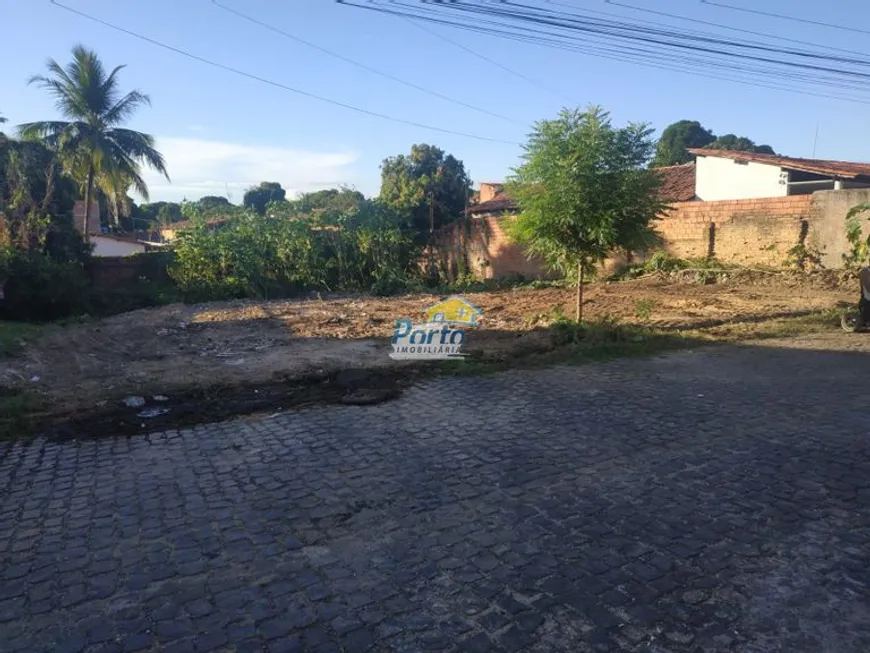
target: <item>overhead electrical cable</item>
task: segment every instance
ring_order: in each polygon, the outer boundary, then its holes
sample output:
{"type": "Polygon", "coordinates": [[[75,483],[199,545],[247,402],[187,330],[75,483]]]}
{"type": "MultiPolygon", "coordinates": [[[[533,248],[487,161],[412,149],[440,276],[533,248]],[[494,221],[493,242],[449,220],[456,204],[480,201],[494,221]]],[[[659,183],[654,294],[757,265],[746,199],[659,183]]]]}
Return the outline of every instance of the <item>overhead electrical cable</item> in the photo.
{"type": "Polygon", "coordinates": [[[429,89],[415,83],[397,77],[311,42],[221,3],[216,0],[212,0],[212,4],[220,9],[285,37],[289,39],[377,75],[448,102],[516,124],[524,124],[519,121],[489,110],[476,106],[429,89]]]}
{"type": "Polygon", "coordinates": [[[708,0],[700,0],[702,4],[719,7],[730,10],[737,11],[797,22],[857,33],[870,34],[870,31],[842,25],[834,24],[782,14],[740,7],[708,0]]]}
{"type": "MultiPolygon", "coordinates": [[[[457,0],[448,3],[418,2],[407,0],[380,1],[338,0],[341,4],[517,41],[589,54],[596,56],[736,82],[760,87],[863,103],[869,101],[870,84],[870,58],[856,56],[849,51],[810,44],[804,48],[783,46],[763,41],[729,37],[709,32],[691,31],[652,21],[628,21],[617,15],[576,8],[576,11],[601,14],[608,18],[592,18],[577,13],[554,10],[550,7],[506,0],[497,2],[457,0]],[[850,94],[814,93],[821,87],[850,94]]],[[[574,6],[552,0],[547,0],[548,5],[574,6]]]]}
{"type": "Polygon", "coordinates": [[[461,132],[400,118],[355,106],[300,89],[208,59],[177,47],[169,45],[63,4],[57,0],[50,0],[51,4],[59,8],[107,27],[164,49],[222,70],[306,97],[366,115],[397,123],[447,134],[459,136],[481,141],[515,145],[520,145],[515,141],[510,141],[461,132]]]}

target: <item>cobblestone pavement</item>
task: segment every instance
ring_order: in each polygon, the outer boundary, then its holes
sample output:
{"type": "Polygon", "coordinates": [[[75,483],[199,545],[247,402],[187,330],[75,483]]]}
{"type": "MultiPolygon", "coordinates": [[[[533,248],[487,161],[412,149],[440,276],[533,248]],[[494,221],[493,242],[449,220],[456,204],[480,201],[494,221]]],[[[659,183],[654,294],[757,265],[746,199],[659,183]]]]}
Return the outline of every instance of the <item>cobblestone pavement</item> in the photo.
{"type": "Polygon", "coordinates": [[[805,340],[803,349],[719,348],[650,359],[433,381],[413,388],[397,401],[371,407],[319,407],[295,413],[138,437],[54,444],[42,441],[0,447],[0,646],[4,651],[346,651],[453,651],[850,652],[870,651],[870,458],[869,351],[816,351],[805,340]]]}

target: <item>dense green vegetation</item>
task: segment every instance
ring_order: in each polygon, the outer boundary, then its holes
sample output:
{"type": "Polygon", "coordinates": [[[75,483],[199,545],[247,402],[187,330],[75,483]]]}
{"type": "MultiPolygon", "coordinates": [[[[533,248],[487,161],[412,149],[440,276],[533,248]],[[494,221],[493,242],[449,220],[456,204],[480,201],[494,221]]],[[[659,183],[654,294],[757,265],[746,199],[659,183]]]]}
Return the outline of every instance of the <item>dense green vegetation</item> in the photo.
{"type": "MultiPolygon", "coordinates": [[[[169,271],[187,301],[235,297],[270,298],[289,295],[308,290],[364,290],[382,294],[398,291],[416,278],[419,247],[415,245],[407,213],[398,211],[378,200],[362,200],[343,209],[328,207],[312,214],[301,210],[313,201],[304,195],[299,201],[268,204],[264,216],[255,211],[248,211],[232,219],[219,229],[210,229],[204,216],[195,217],[193,228],[183,233],[175,244],[176,262],[169,271]]],[[[332,200],[340,203],[342,195],[338,193],[332,200]]]]}

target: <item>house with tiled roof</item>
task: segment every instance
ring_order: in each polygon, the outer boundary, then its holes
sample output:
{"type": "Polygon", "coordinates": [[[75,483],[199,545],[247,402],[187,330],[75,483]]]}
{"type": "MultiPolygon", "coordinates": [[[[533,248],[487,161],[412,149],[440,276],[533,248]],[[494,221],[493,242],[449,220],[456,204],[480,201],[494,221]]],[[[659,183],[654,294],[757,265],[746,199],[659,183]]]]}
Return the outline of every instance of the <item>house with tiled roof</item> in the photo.
{"type": "MultiPolygon", "coordinates": [[[[695,199],[695,166],[694,161],[686,164],[656,168],[662,178],[660,193],[663,200],[669,202],[681,202],[695,199]]],[[[516,203],[505,190],[503,183],[482,182],[475,201],[467,209],[468,216],[501,215],[517,213],[518,207],[516,203]]]]}
{"type": "Polygon", "coordinates": [[[859,163],[831,160],[810,159],[705,148],[687,150],[695,156],[695,192],[698,199],[704,201],[736,200],[807,195],[819,191],[870,188],[870,163],[859,163]]]}
{"type": "MultiPolygon", "coordinates": [[[[664,250],[683,258],[713,257],[738,264],[782,267],[797,246],[816,253],[823,266],[835,268],[842,264],[842,255],[850,250],[843,223],[850,207],[870,201],[870,163],[812,159],[714,149],[689,149],[695,160],[685,164],[654,168],[661,178],[660,197],[669,205],[655,225],[663,240],[664,250]]],[[[528,278],[544,275],[541,262],[528,259],[523,249],[508,238],[507,224],[520,209],[500,183],[481,183],[478,197],[467,209],[469,236],[447,237],[449,254],[455,259],[459,251],[467,260],[466,266],[481,278],[492,278],[520,274],[528,278]]],[[[647,252],[634,252],[633,257],[642,261],[647,252]]]]}

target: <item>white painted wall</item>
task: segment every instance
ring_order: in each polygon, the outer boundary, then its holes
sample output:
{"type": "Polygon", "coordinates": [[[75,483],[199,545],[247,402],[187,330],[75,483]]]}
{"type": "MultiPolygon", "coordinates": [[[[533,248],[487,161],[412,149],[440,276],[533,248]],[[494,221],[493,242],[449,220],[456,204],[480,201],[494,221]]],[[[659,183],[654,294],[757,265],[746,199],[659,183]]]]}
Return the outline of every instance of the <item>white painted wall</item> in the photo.
{"type": "Polygon", "coordinates": [[[91,240],[94,245],[93,256],[102,257],[110,257],[127,256],[145,252],[145,246],[141,244],[122,241],[97,235],[92,235],[91,240]]]}
{"type": "Polygon", "coordinates": [[[699,200],[709,201],[776,197],[787,196],[787,172],[776,166],[753,162],[737,163],[732,159],[709,156],[698,156],[696,162],[696,195],[699,200]]]}

